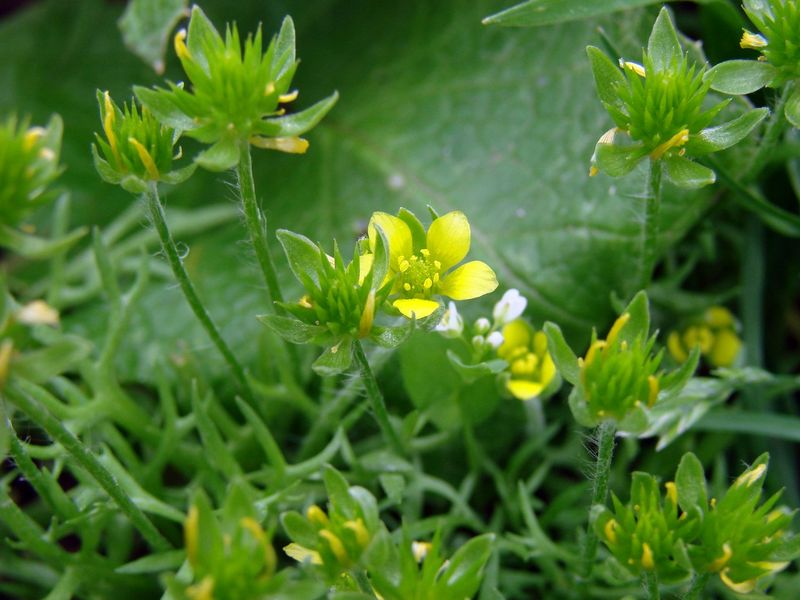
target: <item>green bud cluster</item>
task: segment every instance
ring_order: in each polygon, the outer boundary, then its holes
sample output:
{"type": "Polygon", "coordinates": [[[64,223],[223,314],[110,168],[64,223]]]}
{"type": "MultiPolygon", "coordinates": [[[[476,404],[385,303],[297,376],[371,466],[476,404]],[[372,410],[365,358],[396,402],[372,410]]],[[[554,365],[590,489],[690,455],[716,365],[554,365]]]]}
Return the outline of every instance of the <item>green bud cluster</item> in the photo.
{"type": "Polygon", "coordinates": [[[61,119],[58,115],[54,115],[46,127],[30,127],[27,121],[18,121],[16,117],[10,117],[0,124],[0,223],[8,225],[17,225],[34,210],[54,199],[55,193],[49,186],[63,170],[58,164],[63,126],[61,119]]]}
{"type": "Polygon", "coordinates": [[[720,501],[707,496],[705,476],[701,464],[694,454],[688,452],[682,459],[673,482],[666,482],[663,500],[654,477],[645,473],[633,473],[630,502],[625,505],[613,496],[613,512],[605,507],[594,507],[593,524],[599,536],[620,564],[635,576],[644,571],[654,571],[662,582],[673,582],[685,579],[692,573],[716,573],[729,588],[738,593],[747,593],[754,590],[760,578],[785,568],[790,560],[800,555],[800,538],[787,533],[794,512],[775,507],[782,493],[776,493],[760,504],[769,455],[763,454],[731,485],[720,501]]]}
{"type": "Polygon", "coordinates": [[[245,142],[260,147],[295,153],[305,152],[308,144],[298,136],[315,126],[338,99],[335,94],[304,111],[287,115],[281,105],[293,101],[298,93],[289,91],[298,63],[295,54],[295,32],[291,17],[285,19],[279,33],[262,53],[262,35],[260,27],[254,36],[248,35],[243,48],[236,24],[226,26],[224,39],[199,7],[194,6],[187,31],[181,29],[175,36],[175,51],[191,83],[191,89],[186,89],[183,84],[168,83],[169,89],[149,89],[135,86],[136,97],[163,122],[202,142],[214,145],[196,159],[200,165],[211,170],[224,170],[236,165],[240,155],[240,143],[245,142]]]}
{"type": "Polygon", "coordinates": [[[775,0],[757,1],[750,0],[743,3],[745,12],[761,33],[763,46],[759,43],[754,44],[755,38],[746,32],[742,39],[742,47],[755,48],[761,52],[763,59],[778,70],[777,76],[770,85],[780,85],[789,80],[800,78],[800,4],[795,0],[775,0]]]}
{"type": "Polygon", "coordinates": [[[114,103],[109,94],[98,90],[97,97],[105,139],[99,133],[95,134],[97,145],[92,145],[95,166],[102,178],[109,183],[118,184],[131,193],[145,192],[148,182],[180,183],[190,176],[195,168],[191,165],[173,172],[171,163],[181,155],[180,148],[175,152],[175,145],[179,135],[175,130],[160,123],[146,107],[138,107],[133,99],[121,109],[114,103]]]}

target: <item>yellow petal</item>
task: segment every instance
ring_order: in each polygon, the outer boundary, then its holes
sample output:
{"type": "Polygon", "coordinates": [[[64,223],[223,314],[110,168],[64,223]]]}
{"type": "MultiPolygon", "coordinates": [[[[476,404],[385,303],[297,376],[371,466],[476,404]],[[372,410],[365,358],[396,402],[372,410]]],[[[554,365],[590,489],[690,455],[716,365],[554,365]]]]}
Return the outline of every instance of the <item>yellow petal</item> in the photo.
{"type": "Polygon", "coordinates": [[[517,319],[509,323],[503,327],[502,334],[504,341],[498,349],[498,356],[504,358],[510,354],[514,349],[522,347],[527,347],[530,341],[530,328],[526,322],[521,319],[517,319]]]}
{"type": "Polygon", "coordinates": [[[133,137],[129,137],[128,142],[133,145],[138,154],[140,159],[148,174],[151,180],[156,181],[160,179],[159,173],[152,157],[146,147],[133,137]]]}
{"type": "Polygon", "coordinates": [[[321,556],[318,552],[314,551],[295,543],[291,543],[283,548],[284,552],[290,557],[300,562],[303,562],[307,560],[312,564],[318,565],[322,564],[321,556]]]}
{"type": "Polygon", "coordinates": [[[524,380],[512,380],[514,379],[508,381],[506,386],[509,392],[516,398],[522,400],[529,400],[541,394],[545,386],[542,383],[524,380]]]}
{"type": "Polygon", "coordinates": [[[488,265],[481,261],[471,261],[460,266],[441,280],[440,293],[456,300],[464,300],[476,298],[494,291],[498,285],[495,273],[488,265]]]}
{"type": "Polygon", "coordinates": [[[398,257],[409,258],[413,253],[412,234],[407,224],[399,218],[384,212],[376,212],[372,215],[368,228],[369,245],[371,250],[375,251],[377,235],[376,225],[380,227],[384,234],[389,245],[389,265],[391,270],[395,272],[399,271],[398,257]]]}
{"type": "Polygon", "coordinates": [[[251,136],[248,141],[256,147],[264,149],[272,149],[287,153],[298,154],[303,154],[307,151],[309,144],[307,140],[297,137],[271,137],[251,136]]]}
{"type": "Polygon", "coordinates": [[[708,355],[708,359],[714,367],[730,367],[734,362],[740,351],[742,344],[741,340],[734,331],[727,329],[717,333],[710,351],[708,355]]]}
{"type": "Polygon", "coordinates": [[[704,317],[705,322],[712,328],[719,328],[732,327],[735,322],[733,315],[727,308],[720,306],[712,306],[706,310],[704,317]]]}
{"type": "Polygon", "coordinates": [[[374,262],[374,255],[370,253],[367,253],[359,256],[359,277],[358,281],[359,285],[363,284],[365,279],[372,267],[374,262]]]}
{"type": "Polygon", "coordinates": [[[443,272],[460,262],[468,253],[470,246],[470,226],[464,213],[460,211],[453,211],[434,220],[427,232],[427,247],[434,259],[439,261],[443,272]]]}
{"type": "Polygon", "coordinates": [[[413,298],[411,299],[398,299],[393,302],[393,306],[399,310],[405,317],[420,319],[428,316],[434,312],[440,305],[437,301],[413,298]]]}
{"type": "Polygon", "coordinates": [[[549,352],[544,355],[541,370],[541,380],[542,384],[546,387],[552,381],[556,374],[556,368],[551,356],[549,352]]]}

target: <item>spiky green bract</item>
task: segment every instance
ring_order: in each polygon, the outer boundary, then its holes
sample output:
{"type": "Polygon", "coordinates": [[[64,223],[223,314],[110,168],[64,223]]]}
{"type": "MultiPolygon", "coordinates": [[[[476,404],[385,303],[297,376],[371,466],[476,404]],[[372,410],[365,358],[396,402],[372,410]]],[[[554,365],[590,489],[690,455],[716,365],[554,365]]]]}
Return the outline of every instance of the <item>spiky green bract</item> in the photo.
{"type": "Polygon", "coordinates": [[[144,193],[147,189],[148,182],[180,183],[189,177],[196,168],[192,165],[176,170],[172,170],[173,159],[180,156],[182,150],[174,148],[180,134],[173,129],[161,124],[146,107],[139,107],[133,99],[120,109],[107,92],[97,90],[97,97],[104,137],[95,132],[96,144],[91,145],[96,169],[104,181],[120,185],[130,193],[144,193]]]}
{"type": "Polygon", "coordinates": [[[763,0],[757,1],[750,0],[743,3],[745,12],[758,29],[766,41],[766,45],[759,49],[765,61],[774,67],[777,71],[776,76],[769,85],[778,86],[790,80],[800,78],[800,4],[795,0],[763,0]]]}
{"type": "Polygon", "coordinates": [[[696,188],[715,182],[714,172],[688,159],[694,156],[718,151],[740,142],[768,113],[763,109],[756,109],[711,129],[711,123],[730,101],[725,100],[708,107],[706,100],[712,83],[703,66],[695,64],[683,50],[668,11],[663,8],[653,27],[641,64],[620,60],[619,67],[599,49],[592,47],[587,48],[599,97],[616,126],[602,136],[595,147],[590,174],[602,171],[615,177],[627,174],[642,160],[665,161],[665,175],[676,185],[686,188],[696,188]]]}
{"type": "Polygon", "coordinates": [[[624,504],[612,493],[613,512],[605,507],[596,506],[593,515],[593,524],[598,536],[617,560],[631,573],[638,576],[644,571],[655,571],[660,582],[667,583],[685,580],[693,570],[684,541],[696,537],[701,525],[701,514],[697,510],[684,515],[679,509],[673,482],[667,483],[663,499],[656,479],[647,473],[635,472],[632,476],[629,504],[624,504]]]}
{"type": "Polygon", "coordinates": [[[277,235],[283,247],[292,271],[303,286],[306,293],[298,302],[281,304],[291,316],[263,315],[258,318],[277,333],[294,344],[313,343],[328,348],[314,364],[314,369],[321,374],[340,373],[351,366],[353,340],[365,338],[388,347],[397,346],[409,335],[413,322],[399,327],[381,327],[374,324],[376,314],[388,297],[393,280],[384,281],[388,267],[388,256],[383,233],[379,237],[379,248],[370,266],[360,254],[365,250],[357,243],[351,262],[346,263],[335,243],[333,256],[329,256],[323,249],[304,236],[287,230],[278,230],[277,235]]]}
{"type": "Polygon", "coordinates": [[[54,199],[57,193],[50,186],[63,170],[58,164],[63,126],[61,118],[53,114],[46,128],[38,127],[30,127],[27,120],[20,121],[12,115],[0,124],[0,224],[15,226],[28,216],[32,211],[54,199]]]}
{"type": "Polygon", "coordinates": [[[197,157],[198,163],[205,168],[218,171],[230,168],[239,161],[242,141],[261,147],[296,153],[305,151],[308,143],[296,137],[315,126],[332,107],[337,98],[335,94],[304,111],[285,116],[280,104],[293,101],[297,94],[288,92],[298,63],[295,56],[295,35],[293,21],[287,16],[279,33],[262,53],[262,35],[260,27],[254,35],[247,35],[243,48],[236,24],[227,25],[224,39],[199,7],[194,6],[188,29],[179,31],[175,38],[175,50],[191,84],[191,90],[180,84],[168,83],[168,89],[135,88],[136,95],[161,121],[212,147],[197,157]]]}

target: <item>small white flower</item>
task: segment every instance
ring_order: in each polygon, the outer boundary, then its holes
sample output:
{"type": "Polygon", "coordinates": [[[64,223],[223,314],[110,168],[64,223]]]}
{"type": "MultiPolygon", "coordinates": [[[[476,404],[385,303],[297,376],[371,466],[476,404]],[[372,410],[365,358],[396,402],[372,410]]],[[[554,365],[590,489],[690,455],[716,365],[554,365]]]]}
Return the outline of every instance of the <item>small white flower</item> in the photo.
{"type": "Polygon", "coordinates": [[[473,329],[478,334],[484,334],[488,332],[491,328],[491,324],[487,318],[481,317],[475,321],[473,329]]]}
{"type": "Polygon", "coordinates": [[[495,331],[490,334],[486,339],[487,343],[494,349],[497,349],[505,341],[501,332],[495,331]]]}
{"type": "Polygon", "coordinates": [[[520,317],[524,311],[527,305],[527,299],[521,295],[517,289],[512,288],[506,291],[498,303],[494,306],[493,313],[493,317],[495,321],[495,326],[499,327],[508,323],[520,317]]]}
{"type": "Polygon", "coordinates": [[[464,326],[463,318],[458,313],[455,303],[451,301],[440,322],[435,328],[436,331],[448,338],[457,338],[461,336],[464,326]]]}

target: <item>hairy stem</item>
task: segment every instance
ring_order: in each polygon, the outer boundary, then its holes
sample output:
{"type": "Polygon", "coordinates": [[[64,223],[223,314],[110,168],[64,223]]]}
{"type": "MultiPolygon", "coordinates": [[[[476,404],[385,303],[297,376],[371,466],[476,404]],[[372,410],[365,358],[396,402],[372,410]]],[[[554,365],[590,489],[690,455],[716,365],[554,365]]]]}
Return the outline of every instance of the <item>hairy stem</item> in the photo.
{"type": "MultiPolygon", "coordinates": [[[[591,506],[605,504],[608,491],[608,484],[615,441],[615,423],[607,421],[600,424],[596,430],[597,448],[597,455],[593,485],[591,506]]],[[[598,543],[598,537],[591,524],[587,530],[582,553],[582,560],[585,577],[589,577],[592,571],[598,543]]]]}
{"type": "Polygon", "coordinates": [[[642,231],[640,280],[637,290],[647,289],[651,281],[657,259],[658,251],[659,218],[662,190],[662,177],[663,167],[660,160],[650,160],[645,195],[645,219],[642,231]]]}
{"type": "Polygon", "coordinates": [[[406,454],[397,433],[391,424],[383,396],[378,386],[360,341],[356,340],[354,343],[354,352],[356,360],[359,366],[366,391],[369,400],[376,420],[384,436],[394,451],[401,455],[406,454]]]}
{"type": "Polygon", "coordinates": [[[240,159],[237,168],[238,182],[246,225],[267,289],[270,307],[280,313],[284,312],[280,306],[275,306],[273,302],[283,302],[283,298],[280,288],[277,274],[267,241],[266,232],[266,222],[258,206],[255,189],[252,167],[252,163],[249,143],[245,140],[241,145],[240,159]]]}
{"type": "Polygon", "coordinates": [[[693,578],[691,585],[683,600],[698,600],[700,599],[710,577],[710,573],[696,573],[693,578]]]}
{"type": "Polygon", "coordinates": [[[660,600],[660,594],[657,575],[655,571],[648,571],[643,571],[643,577],[644,585],[648,595],[649,600],[660,600]]]}
{"type": "Polygon", "coordinates": [[[155,182],[149,188],[146,195],[150,216],[160,238],[162,249],[166,256],[175,277],[190,307],[231,370],[241,391],[252,401],[252,394],[247,381],[244,370],[221,335],[216,325],[200,299],[195,288],[188,275],[166,222],[165,214],[158,195],[158,191],[155,182]]]}

